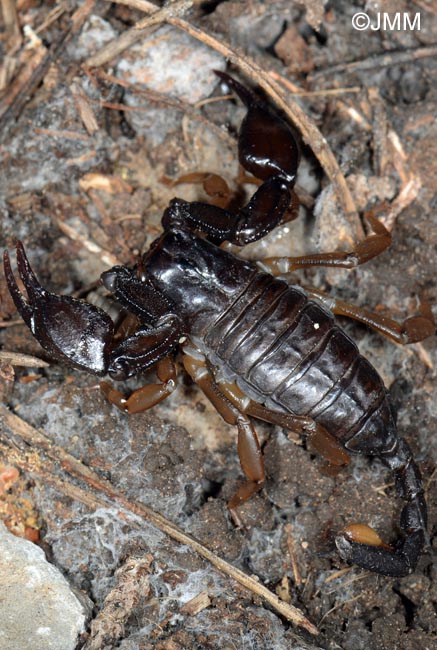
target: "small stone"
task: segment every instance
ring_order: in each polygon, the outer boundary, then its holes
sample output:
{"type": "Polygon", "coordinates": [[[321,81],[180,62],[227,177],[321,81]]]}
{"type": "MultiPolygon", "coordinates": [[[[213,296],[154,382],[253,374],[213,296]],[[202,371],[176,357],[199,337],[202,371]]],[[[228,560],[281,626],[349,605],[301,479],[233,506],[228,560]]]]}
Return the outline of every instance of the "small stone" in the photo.
{"type": "Polygon", "coordinates": [[[150,37],[142,40],[124,52],[120,58],[116,68],[116,76],[138,88],[142,86],[161,94],[176,97],[182,101],[193,104],[211,93],[218,81],[217,77],[213,73],[214,69],[224,70],[225,62],[223,57],[179,30],[168,26],[164,26],[158,30],[150,37]]]}
{"type": "Polygon", "coordinates": [[[80,61],[91,55],[96,54],[105,45],[116,37],[117,33],[112,27],[110,23],[97,15],[91,15],[85,23],[81,31],[79,38],[67,48],[70,56],[76,61],[80,61]]]}
{"type": "Polygon", "coordinates": [[[225,70],[225,61],[223,57],[209,48],[200,44],[193,38],[172,27],[164,26],[158,30],[151,36],[135,44],[121,55],[116,67],[116,77],[132,84],[132,88],[125,88],[124,102],[134,110],[128,111],[125,116],[130,125],[140,134],[144,135],[153,146],[159,145],[170,132],[179,128],[182,111],[160,105],[155,102],[148,104],[147,97],[137,93],[142,87],[162,95],[176,98],[182,102],[194,104],[210,94],[219,81],[212,70],[225,70]]]}
{"type": "Polygon", "coordinates": [[[43,551],[32,543],[11,534],[0,521],[0,647],[4,650],[74,650],[79,636],[84,630],[86,615],[84,608],[72,591],[68,583],[58,569],[46,561],[43,551]]]}

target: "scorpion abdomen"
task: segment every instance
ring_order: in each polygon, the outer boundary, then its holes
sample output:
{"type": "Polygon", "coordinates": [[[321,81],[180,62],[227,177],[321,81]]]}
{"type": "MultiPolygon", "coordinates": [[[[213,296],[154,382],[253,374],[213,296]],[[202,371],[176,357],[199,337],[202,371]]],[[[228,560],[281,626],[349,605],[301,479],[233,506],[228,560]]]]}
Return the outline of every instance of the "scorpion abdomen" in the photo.
{"type": "Polygon", "coordinates": [[[250,395],[258,394],[263,402],[272,409],[311,417],[339,439],[351,451],[379,454],[392,449],[396,439],[396,426],[386,388],[375,369],[360,353],[356,345],[336,323],[332,312],[306,296],[304,291],[263,273],[257,273],[230,307],[209,329],[204,339],[207,346],[249,390],[250,395]]]}

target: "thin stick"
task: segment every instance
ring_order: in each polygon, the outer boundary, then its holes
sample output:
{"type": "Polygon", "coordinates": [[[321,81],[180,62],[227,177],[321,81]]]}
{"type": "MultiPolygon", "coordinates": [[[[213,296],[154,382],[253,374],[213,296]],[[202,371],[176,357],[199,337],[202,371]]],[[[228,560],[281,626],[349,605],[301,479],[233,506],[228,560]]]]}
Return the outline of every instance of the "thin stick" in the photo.
{"type": "Polygon", "coordinates": [[[18,325],[23,325],[24,321],[20,318],[21,319],[5,320],[0,320],[0,328],[4,328],[11,327],[18,325]]]}
{"type": "Polygon", "coordinates": [[[305,96],[303,97],[334,95],[352,93],[362,93],[364,89],[360,86],[343,87],[310,91],[304,90],[295,84],[291,82],[286,78],[275,71],[270,71],[269,76],[273,79],[281,84],[294,96],[305,96]]]}
{"type": "Polygon", "coordinates": [[[129,500],[110,483],[60,447],[55,445],[42,433],[11,412],[4,406],[0,404],[0,418],[4,426],[0,429],[0,438],[13,450],[8,454],[9,462],[13,462],[33,475],[55,483],[65,491],[64,486],[48,467],[42,452],[61,465],[66,476],[73,476],[87,483],[87,490],[70,485],[68,489],[71,496],[73,487],[76,499],[88,505],[92,502],[107,505],[107,498],[111,503],[115,502],[126,510],[150,522],[167,535],[182,544],[187,545],[221,571],[266,601],[280,614],[296,625],[304,628],[313,635],[318,634],[318,630],[303,614],[300,610],[282,601],[278,597],[257,581],[215,554],[161,515],[143,504],[129,500]],[[17,450],[17,437],[31,448],[31,452],[17,450]],[[89,488],[95,490],[97,494],[90,495],[89,488]]]}
{"type": "Polygon", "coordinates": [[[437,55],[437,45],[426,46],[426,47],[386,53],[379,55],[375,55],[368,58],[357,61],[335,65],[331,67],[327,67],[319,70],[309,76],[308,80],[312,81],[322,76],[330,75],[334,74],[368,70],[411,62],[424,58],[433,57],[437,55]]]}
{"type": "Polygon", "coordinates": [[[119,2],[119,4],[127,4],[141,10],[150,15],[146,18],[140,21],[133,27],[125,31],[119,36],[108,43],[100,50],[85,61],[85,65],[91,67],[97,67],[111,60],[120,54],[132,45],[150,35],[159,28],[160,25],[167,22],[171,23],[171,18],[182,14],[189,10],[192,6],[193,0],[177,0],[168,4],[161,9],[151,3],[147,2],[134,3],[126,2],[119,2]]]}
{"type": "Polygon", "coordinates": [[[298,563],[296,559],[295,549],[295,545],[294,540],[292,534],[292,527],[290,523],[285,526],[285,531],[287,535],[287,544],[291,563],[294,579],[295,584],[298,588],[302,582],[300,575],[298,563]]]}
{"type": "Polygon", "coordinates": [[[5,32],[7,37],[16,36],[20,34],[16,5],[16,3],[12,0],[0,0],[0,5],[4,23],[5,32]]]}
{"type": "Polygon", "coordinates": [[[0,363],[8,363],[14,366],[35,367],[39,368],[46,367],[50,365],[48,362],[42,360],[35,356],[27,354],[14,352],[13,351],[1,350],[0,353],[0,363]]]}

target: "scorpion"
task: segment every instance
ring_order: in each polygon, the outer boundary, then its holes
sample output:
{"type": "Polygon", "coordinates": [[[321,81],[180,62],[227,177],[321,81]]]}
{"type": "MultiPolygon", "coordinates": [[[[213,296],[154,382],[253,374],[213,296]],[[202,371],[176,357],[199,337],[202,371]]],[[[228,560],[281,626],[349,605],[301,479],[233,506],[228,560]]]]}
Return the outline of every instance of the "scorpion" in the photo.
{"type": "Polygon", "coordinates": [[[176,353],[182,352],[183,367],[228,424],[236,426],[238,456],[246,480],[227,504],[235,525],[243,526],[237,508],[262,488],[266,478],[261,447],[252,422],[255,418],[306,436],[325,459],[338,468],[347,464],[351,453],[377,457],[393,472],[397,491],[406,502],[400,516],[400,534],[394,544],[385,544],[374,529],[363,523],[350,523],[334,538],[340,556],[349,563],[386,576],[404,576],[414,571],[427,539],[427,512],[421,475],[408,444],[397,435],[394,410],[381,377],[336,322],[335,315],[349,316],[402,344],[423,340],[437,331],[429,309],[400,323],[333,298],[318,290],[288,284],[282,276],[296,269],[314,266],[353,268],[375,257],[389,246],[392,237],[383,224],[370,212],[367,217],[373,231],[351,251],[265,259],[254,264],[230,252],[229,243],[241,247],[260,238],[289,219],[296,200],[294,188],[301,152],[293,127],[258,94],[224,72],[215,72],[240,98],[248,110],[239,130],[238,151],[241,166],[259,180],[259,187],[244,207],[234,211],[217,205],[173,198],[162,216],[163,232],[133,267],[117,265],[101,274],[101,282],[125,311],[136,317],[136,327],[120,341],[115,323],[104,310],[81,299],[50,293],[40,285],[29,263],[22,242],[16,242],[17,268],[28,295],[26,300],[13,274],[7,250],[4,254],[4,268],[8,287],[17,309],[34,336],[52,358],[101,377],[107,374],[115,380],[125,380],[155,366],[158,381],[135,389],[128,398],[104,380],[101,386],[109,401],[130,414],[145,410],[169,396],[176,387],[176,353]]]}

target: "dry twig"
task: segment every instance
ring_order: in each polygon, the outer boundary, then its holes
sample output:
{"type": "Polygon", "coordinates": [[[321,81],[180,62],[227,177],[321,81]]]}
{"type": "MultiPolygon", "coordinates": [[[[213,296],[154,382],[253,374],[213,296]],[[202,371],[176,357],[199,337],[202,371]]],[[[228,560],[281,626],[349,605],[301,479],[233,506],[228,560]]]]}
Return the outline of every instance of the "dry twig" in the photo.
{"type": "Polygon", "coordinates": [[[93,508],[117,504],[117,506],[150,522],[167,535],[178,542],[188,546],[220,571],[235,580],[254,594],[269,603],[277,612],[296,625],[302,627],[314,635],[318,634],[317,628],[306,618],[300,610],[282,601],[255,579],[228,563],[161,515],[143,504],[129,500],[109,482],[60,447],[55,445],[42,433],[11,412],[4,406],[0,404],[0,417],[3,425],[0,430],[0,438],[7,447],[8,463],[19,467],[35,479],[42,479],[71,497],[93,508]],[[46,457],[61,465],[64,472],[63,480],[56,475],[55,467],[49,464],[46,457]],[[78,487],[70,480],[72,476],[86,484],[86,489],[78,487]]]}
{"type": "Polygon", "coordinates": [[[285,530],[287,537],[287,543],[290,559],[291,564],[294,578],[294,582],[297,587],[301,586],[302,580],[300,574],[299,567],[298,563],[296,559],[295,544],[294,539],[292,533],[292,527],[290,523],[285,526],[285,530]]]}
{"type": "Polygon", "coordinates": [[[193,5],[193,0],[177,0],[172,2],[161,8],[149,2],[135,0],[131,3],[122,1],[116,3],[120,4],[124,4],[140,10],[151,15],[139,22],[132,28],[125,31],[118,37],[106,44],[98,53],[93,55],[86,60],[85,65],[92,67],[97,67],[108,62],[120,54],[132,45],[150,35],[160,27],[163,23],[170,22],[172,17],[182,15],[188,11],[193,5]]]}
{"type": "MultiPolygon", "coordinates": [[[[42,360],[35,356],[22,353],[4,350],[0,350],[0,363],[9,363],[14,366],[34,367],[39,368],[48,367],[50,364],[47,362],[42,360]]],[[[24,321],[15,321],[16,324],[22,324],[24,321]]]]}
{"type": "Polygon", "coordinates": [[[9,52],[21,44],[21,38],[16,5],[15,0],[0,0],[1,13],[3,18],[6,46],[9,52]]]}
{"type": "Polygon", "coordinates": [[[322,77],[335,74],[370,70],[374,70],[378,68],[414,62],[423,58],[435,57],[437,54],[437,45],[428,46],[404,51],[398,51],[386,53],[379,55],[374,55],[362,60],[339,64],[321,69],[309,75],[308,80],[310,82],[322,77]]]}

